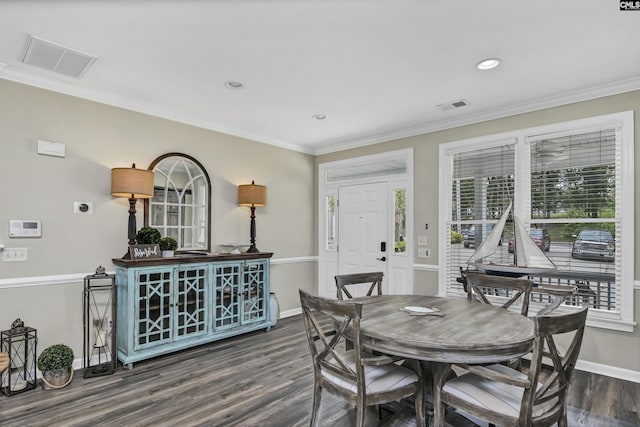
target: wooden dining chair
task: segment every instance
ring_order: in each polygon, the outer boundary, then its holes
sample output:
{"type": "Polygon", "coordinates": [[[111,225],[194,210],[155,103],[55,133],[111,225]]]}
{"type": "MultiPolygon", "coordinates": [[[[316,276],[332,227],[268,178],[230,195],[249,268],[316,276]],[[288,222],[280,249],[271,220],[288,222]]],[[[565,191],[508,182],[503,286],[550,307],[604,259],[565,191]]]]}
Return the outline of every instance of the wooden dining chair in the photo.
{"type": "Polygon", "coordinates": [[[503,308],[508,309],[515,303],[520,301],[520,314],[527,316],[529,307],[530,296],[533,286],[533,280],[522,278],[517,278],[489,275],[484,273],[468,271],[466,274],[467,290],[467,296],[470,301],[475,299],[481,303],[495,305],[500,304],[503,308]]]}
{"type": "Polygon", "coordinates": [[[368,285],[368,290],[365,296],[372,296],[375,289],[378,296],[382,294],[382,288],[383,272],[367,272],[365,273],[358,273],[338,275],[335,276],[335,281],[337,289],[337,296],[338,300],[344,300],[345,295],[349,299],[354,298],[346,287],[365,284],[368,285]]]}
{"type": "Polygon", "coordinates": [[[360,323],[362,316],[362,304],[349,302],[335,301],[312,295],[299,290],[305,328],[313,363],[314,375],[314,393],[311,420],[311,426],[318,426],[322,391],[325,390],[356,406],[356,426],[364,426],[365,407],[391,402],[415,395],[415,408],[418,425],[424,425],[425,421],[423,384],[421,370],[416,366],[415,371],[406,367],[394,364],[392,359],[386,356],[374,356],[365,352],[362,348],[360,340],[360,323]],[[344,341],[346,333],[353,342],[353,348],[347,351],[338,348],[339,343],[344,341]]]}
{"type": "Polygon", "coordinates": [[[548,297],[550,302],[537,312],[537,316],[547,315],[555,310],[566,301],[566,299],[574,295],[577,291],[577,287],[572,285],[540,285],[533,289],[533,293],[539,294],[542,297],[548,297]]]}
{"type": "Polygon", "coordinates": [[[588,308],[586,307],[579,311],[561,315],[538,316],[534,318],[536,329],[536,336],[531,354],[531,365],[525,370],[519,371],[500,364],[487,366],[477,365],[464,366],[468,372],[445,382],[439,393],[435,393],[434,405],[442,412],[445,404],[488,422],[499,425],[522,426],[549,426],[557,422],[560,427],[567,426],[566,399],[574,367],[580,350],[588,308]],[[565,352],[555,341],[558,335],[563,335],[563,343],[567,335],[573,335],[565,352]],[[543,366],[553,367],[550,372],[543,372],[543,366]]]}

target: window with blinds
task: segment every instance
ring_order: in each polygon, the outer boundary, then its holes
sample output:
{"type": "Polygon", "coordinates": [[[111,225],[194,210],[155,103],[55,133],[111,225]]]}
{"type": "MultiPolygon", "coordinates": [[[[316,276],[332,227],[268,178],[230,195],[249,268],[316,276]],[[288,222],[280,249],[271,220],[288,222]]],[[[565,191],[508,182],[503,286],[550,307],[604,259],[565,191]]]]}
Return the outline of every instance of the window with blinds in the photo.
{"type": "MultiPolygon", "coordinates": [[[[513,209],[501,236],[500,244],[493,254],[484,259],[484,263],[513,264],[513,214],[519,218],[536,244],[556,265],[558,269],[532,276],[537,285],[569,284],[578,288],[575,296],[567,301],[566,306],[590,306],[591,317],[632,323],[633,319],[633,261],[634,242],[633,205],[633,114],[612,115],[481,138],[477,140],[446,144],[441,149],[441,163],[444,179],[441,188],[446,210],[444,248],[442,291],[451,296],[462,296],[461,269],[467,269],[467,261],[474,251],[487,237],[509,203],[513,200],[513,209]]],[[[628,330],[626,326],[615,329],[628,330]]]]}

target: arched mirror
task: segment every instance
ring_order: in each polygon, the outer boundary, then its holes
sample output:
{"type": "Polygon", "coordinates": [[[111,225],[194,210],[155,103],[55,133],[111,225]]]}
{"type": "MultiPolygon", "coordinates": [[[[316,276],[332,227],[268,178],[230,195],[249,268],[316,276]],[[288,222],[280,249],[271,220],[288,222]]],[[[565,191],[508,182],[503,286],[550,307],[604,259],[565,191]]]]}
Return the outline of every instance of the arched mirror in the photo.
{"type": "Polygon", "coordinates": [[[173,237],[178,243],[178,250],[197,250],[210,251],[210,219],[211,183],[205,168],[194,158],[188,155],[180,153],[168,153],[159,157],[152,162],[148,169],[154,171],[154,195],[152,199],[145,199],[144,204],[145,224],[158,229],[163,237],[173,237]]]}

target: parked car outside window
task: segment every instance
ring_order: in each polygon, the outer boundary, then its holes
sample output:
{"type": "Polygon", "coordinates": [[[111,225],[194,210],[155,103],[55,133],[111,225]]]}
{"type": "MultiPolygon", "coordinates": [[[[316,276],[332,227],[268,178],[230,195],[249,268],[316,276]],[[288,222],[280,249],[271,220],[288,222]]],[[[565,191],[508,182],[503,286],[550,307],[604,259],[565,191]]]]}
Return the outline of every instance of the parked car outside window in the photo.
{"type": "MultiPolygon", "coordinates": [[[[466,248],[475,247],[475,236],[476,224],[472,224],[466,231],[463,231],[463,246],[466,248]]],[[[484,234],[482,240],[483,241],[485,240],[493,229],[494,225],[492,224],[486,224],[481,228],[483,228],[484,234]]],[[[502,239],[500,239],[499,245],[502,245],[502,239]]]]}
{"type": "Polygon", "coordinates": [[[609,261],[613,261],[615,257],[615,244],[613,236],[610,231],[598,230],[592,230],[584,229],[576,237],[572,247],[571,257],[578,259],[592,259],[609,261]]]}
{"type": "MultiPolygon", "coordinates": [[[[546,252],[550,250],[551,241],[549,233],[546,229],[531,229],[530,232],[531,239],[534,241],[539,248],[546,252]]],[[[513,254],[514,250],[514,239],[513,237],[508,240],[508,252],[513,254]]]]}

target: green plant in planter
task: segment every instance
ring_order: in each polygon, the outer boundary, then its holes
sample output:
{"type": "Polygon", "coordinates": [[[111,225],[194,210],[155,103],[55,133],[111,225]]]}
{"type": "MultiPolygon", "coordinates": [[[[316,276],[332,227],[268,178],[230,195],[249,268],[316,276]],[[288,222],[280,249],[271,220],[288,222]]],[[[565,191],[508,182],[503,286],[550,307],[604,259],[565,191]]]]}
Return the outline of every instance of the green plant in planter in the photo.
{"type": "Polygon", "coordinates": [[[56,344],[44,349],[39,356],[37,360],[37,366],[42,372],[53,371],[72,367],[74,359],[74,354],[72,349],[68,346],[64,344],[56,344]]]}
{"type": "Polygon", "coordinates": [[[137,244],[157,244],[160,242],[161,236],[160,232],[156,229],[152,227],[146,226],[140,229],[137,234],[136,239],[137,244]]]}
{"type": "Polygon", "coordinates": [[[177,242],[174,238],[168,237],[164,237],[159,240],[160,249],[163,250],[167,250],[174,251],[176,250],[178,246],[177,242]]]}

